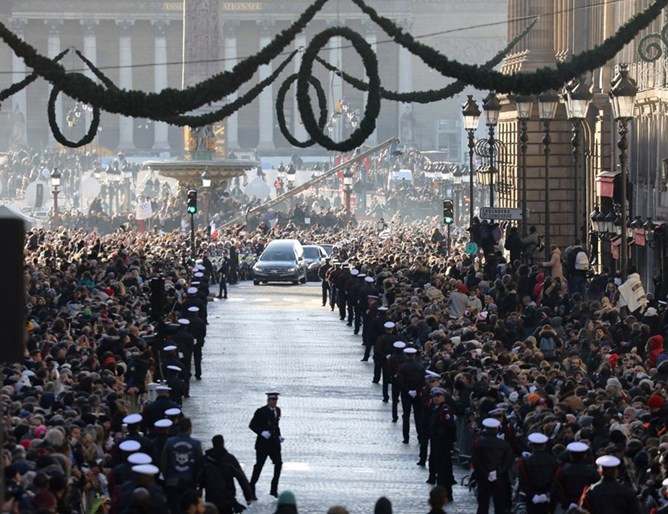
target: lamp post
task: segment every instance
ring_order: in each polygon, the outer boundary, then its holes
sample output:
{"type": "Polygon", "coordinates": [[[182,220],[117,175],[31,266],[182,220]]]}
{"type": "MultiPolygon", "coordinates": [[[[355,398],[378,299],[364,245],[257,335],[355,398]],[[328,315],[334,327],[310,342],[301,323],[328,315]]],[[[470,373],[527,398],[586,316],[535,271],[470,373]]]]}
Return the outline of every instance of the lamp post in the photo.
{"type": "Polygon", "coordinates": [[[127,211],[130,209],[131,183],[132,177],[132,171],[129,163],[125,162],[122,168],[122,176],[124,184],[125,207],[127,211]]]}
{"type": "MultiPolygon", "coordinates": [[[[278,165],[277,171],[277,175],[280,181],[281,187],[281,193],[279,194],[283,194],[283,190],[285,183],[286,173],[286,169],[282,162],[278,165]]],[[[278,196],[278,191],[277,194],[278,196]]]]}
{"type": "Polygon", "coordinates": [[[469,226],[473,225],[474,209],[473,164],[473,159],[475,143],[475,131],[477,130],[481,113],[477,104],[472,95],[468,95],[468,100],[462,105],[462,112],[464,127],[468,136],[469,162],[470,175],[469,178],[469,194],[470,198],[469,209],[469,226]]]}
{"type": "Polygon", "coordinates": [[[454,165],[453,178],[453,190],[455,200],[454,205],[454,218],[457,224],[459,224],[460,208],[460,187],[462,183],[462,173],[459,165],[454,165]]]}
{"type": "Polygon", "coordinates": [[[60,191],[61,179],[61,174],[56,167],[50,175],[50,180],[54,202],[54,206],[53,225],[54,227],[58,226],[59,215],[58,208],[58,196],[60,191]]]}
{"type": "MultiPolygon", "coordinates": [[[[288,185],[288,191],[292,191],[295,186],[296,170],[292,163],[287,166],[286,173],[288,185]]],[[[290,208],[294,207],[294,197],[290,197],[290,208]]]]}
{"type": "Polygon", "coordinates": [[[543,123],[544,130],[544,134],[542,142],[543,144],[545,175],[545,259],[549,261],[551,252],[550,223],[549,170],[549,165],[550,145],[551,141],[550,134],[550,122],[554,119],[559,101],[559,96],[553,91],[547,91],[538,96],[539,117],[543,123]]]}
{"type": "Polygon", "coordinates": [[[521,233],[523,237],[527,237],[528,230],[527,221],[527,175],[526,160],[528,136],[527,133],[527,123],[530,119],[532,115],[533,102],[533,98],[529,96],[518,96],[515,98],[517,113],[517,117],[520,123],[520,133],[519,137],[521,161],[520,163],[521,171],[521,199],[522,221],[521,233]]]}
{"type": "Polygon", "coordinates": [[[345,198],[345,207],[347,215],[350,216],[351,212],[351,196],[353,180],[353,172],[349,166],[345,171],[343,177],[344,190],[345,198]]]}
{"type": "Polygon", "coordinates": [[[565,101],[567,116],[572,124],[572,136],[571,140],[574,170],[574,182],[575,186],[573,190],[574,206],[573,212],[574,226],[574,237],[585,242],[586,236],[583,223],[581,227],[579,209],[579,190],[581,182],[581,178],[579,172],[579,143],[580,136],[579,132],[580,124],[583,123],[590,105],[592,101],[593,95],[582,81],[578,80],[573,80],[566,85],[563,97],[565,101]],[[581,229],[583,229],[583,233],[579,234],[581,229]]]}
{"type": "Polygon", "coordinates": [[[489,144],[489,162],[490,184],[490,207],[494,208],[494,175],[495,171],[494,162],[494,149],[495,145],[494,130],[498,123],[501,106],[497,96],[491,91],[483,101],[483,108],[486,117],[486,121],[489,131],[488,146],[489,144]]]}
{"type": "Polygon", "coordinates": [[[210,192],[211,190],[212,176],[207,166],[201,176],[202,182],[202,186],[206,196],[205,207],[205,224],[206,228],[207,238],[210,238],[209,210],[210,206],[210,192]]]}
{"type": "Polygon", "coordinates": [[[609,94],[614,118],[619,123],[619,139],[617,145],[620,152],[619,158],[621,169],[621,232],[622,236],[621,255],[621,267],[622,280],[626,280],[628,271],[628,242],[626,237],[628,217],[627,194],[627,172],[626,161],[628,144],[627,140],[628,122],[633,117],[635,105],[635,99],[638,89],[635,81],[629,77],[627,65],[621,65],[617,75],[611,80],[611,89],[609,94]]]}

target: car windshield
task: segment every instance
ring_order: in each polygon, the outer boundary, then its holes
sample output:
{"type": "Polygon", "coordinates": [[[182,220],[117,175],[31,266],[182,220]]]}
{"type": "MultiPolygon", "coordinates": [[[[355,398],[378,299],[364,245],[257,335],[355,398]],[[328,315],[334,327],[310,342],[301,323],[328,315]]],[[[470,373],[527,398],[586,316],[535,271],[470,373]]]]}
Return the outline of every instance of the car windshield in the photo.
{"type": "Polygon", "coordinates": [[[289,251],[284,251],[274,250],[272,251],[268,251],[262,254],[260,261],[295,261],[295,254],[289,251]]]}
{"type": "Polygon", "coordinates": [[[312,247],[305,247],[304,250],[304,254],[305,258],[315,259],[319,257],[320,255],[318,248],[312,247]]]}

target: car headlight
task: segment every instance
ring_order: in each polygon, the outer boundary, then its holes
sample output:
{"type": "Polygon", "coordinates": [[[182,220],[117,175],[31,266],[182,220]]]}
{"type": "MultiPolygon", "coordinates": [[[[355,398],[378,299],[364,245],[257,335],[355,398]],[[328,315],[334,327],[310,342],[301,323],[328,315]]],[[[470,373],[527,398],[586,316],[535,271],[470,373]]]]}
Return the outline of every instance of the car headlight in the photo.
{"type": "Polygon", "coordinates": [[[256,271],[263,271],[263,268],[261,266],[257,265],[256,265],[252,268],[256,271]]]}
{"type": "Polygon", "coordinates": [[[292,272],[296,271],[296,268],[294,267],[290,267],[285,270],[288,272],[292,272]]]}

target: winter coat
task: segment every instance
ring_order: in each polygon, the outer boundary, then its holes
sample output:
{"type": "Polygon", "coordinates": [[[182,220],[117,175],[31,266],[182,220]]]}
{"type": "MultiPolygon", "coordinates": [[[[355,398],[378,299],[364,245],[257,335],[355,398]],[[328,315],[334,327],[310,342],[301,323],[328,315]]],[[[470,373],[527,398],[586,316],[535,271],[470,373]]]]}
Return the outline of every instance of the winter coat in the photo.
{"type": "Polygon", "coordinates": [[[563,279],[563,270],[561,260],[561,252],[559,248],[552,251],[550,260],[541,264],[541,266],[547,268],[547,267],[551,268],[550,273],[552,278],[558,277],[563,279]]]}

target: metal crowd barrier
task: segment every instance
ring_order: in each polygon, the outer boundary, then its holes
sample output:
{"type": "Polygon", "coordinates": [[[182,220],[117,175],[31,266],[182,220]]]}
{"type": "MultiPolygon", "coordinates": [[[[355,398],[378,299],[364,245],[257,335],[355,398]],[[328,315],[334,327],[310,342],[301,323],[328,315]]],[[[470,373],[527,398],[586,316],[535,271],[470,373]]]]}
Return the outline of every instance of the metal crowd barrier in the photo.
{"type": "Polygon", "coordinates": [[[466,416],[458,416],[455,421],[456,425],[456,435],[457,439],[455,447],[455,458],[459,466],[469,462],[472,456],[473,434],[470,429],[467,418],[466,416]]]}

